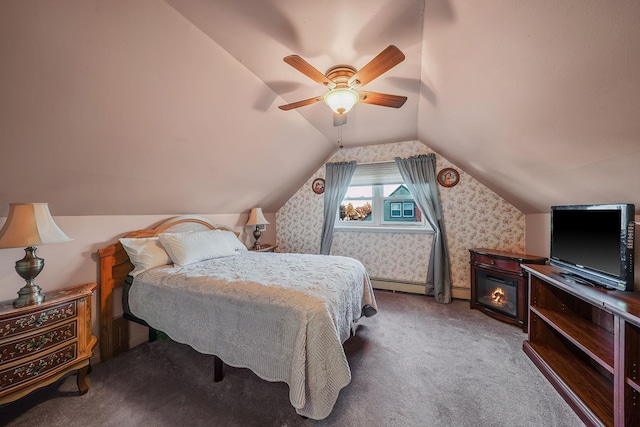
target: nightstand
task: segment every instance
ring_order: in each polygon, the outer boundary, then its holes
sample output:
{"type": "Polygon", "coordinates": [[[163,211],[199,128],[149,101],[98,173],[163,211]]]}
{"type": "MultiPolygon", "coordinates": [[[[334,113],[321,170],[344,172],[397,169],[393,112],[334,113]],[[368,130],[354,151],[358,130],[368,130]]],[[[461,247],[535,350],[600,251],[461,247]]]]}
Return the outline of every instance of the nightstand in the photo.
{"type": "Polygon", "coordinates": [[[77,383],[80,396],[89,390],[85,378],[88,371],[93,349],[98,341],[92,334],[91,305],[91,297],[97,286],[94,282],[45,293],[45,299],[43,304],[14,308],[11,301],[0,302],[0,404],[11,402],[41,387],[51,384],[70,372],[78,370],[77,383]]]}
{"type": "Polygon", "coordinates": [[[260,249],[256,249],[252,247],[248,249],[251,251],[264,252],[274,252],[275,250],[278,246],[277,245],[265,244],[263,246],[262,244],[260,249]]]}

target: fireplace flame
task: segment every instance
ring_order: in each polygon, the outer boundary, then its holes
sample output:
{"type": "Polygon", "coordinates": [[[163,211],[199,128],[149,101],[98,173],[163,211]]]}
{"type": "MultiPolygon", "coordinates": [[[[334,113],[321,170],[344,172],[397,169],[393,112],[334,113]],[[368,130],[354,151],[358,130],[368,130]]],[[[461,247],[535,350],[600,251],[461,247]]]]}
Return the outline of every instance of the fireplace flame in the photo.
{"type": "Polygon", "coordinates": [[[503,289],[499,287],[492,291],[490,297],[492,302],[496,305],[500,306],[504,305],[507,301],[507,297],[503,289]]]}

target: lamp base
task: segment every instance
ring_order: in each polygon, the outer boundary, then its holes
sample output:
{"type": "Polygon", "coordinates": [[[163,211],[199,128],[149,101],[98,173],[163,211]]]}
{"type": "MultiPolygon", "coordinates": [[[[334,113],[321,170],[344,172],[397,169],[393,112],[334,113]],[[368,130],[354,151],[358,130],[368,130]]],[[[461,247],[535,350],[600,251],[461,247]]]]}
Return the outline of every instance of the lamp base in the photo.
{"type": "Polygon", "coordinates": [[[46,297],[40,293],[41,288],[34,283],[34,279],[42,270],[44,266],[44,259],[40,258],[36,255],[36,247],[30,246],[25,249],[25,257],[15,262],[15,270],[26,282],[25,286],[21,288],[18,292],[19,297],[13,301],[13,306],[17,308],[32,305],[41,304],[46,297]]]}
{"type": "Polygon", "coordinates": [[[261,235],[261,231],[259,229],[257,225],[254,231],[253,232],[254,238],[256,239],[254,245],[254,249],[256,250],[260,250],[261,248],[261,244],[259,243],[259,239],[261,235]]]}
{"type": "Polygon", "coordinates": [[[45,299],[45,295],[41,294],[41,288],[37,285],[33,283],[28,283],[18,291],[19,297],[13,301],[13,306],[16,308],[33,305],[37,305],[42,303],[45,299]]]}

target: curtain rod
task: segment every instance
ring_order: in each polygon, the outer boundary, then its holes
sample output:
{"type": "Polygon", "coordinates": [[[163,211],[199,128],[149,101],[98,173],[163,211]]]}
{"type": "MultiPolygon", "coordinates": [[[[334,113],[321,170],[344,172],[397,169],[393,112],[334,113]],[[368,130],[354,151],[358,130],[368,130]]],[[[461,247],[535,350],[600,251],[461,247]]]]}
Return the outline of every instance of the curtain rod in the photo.
{"type": "Polygon", "coordinates": [[[385,161],[367,162],[357,162],[357,165],[365,165],[374,164],[389,163],[393,163],[396,161],[394,160],[383,160],[385,161]]]}

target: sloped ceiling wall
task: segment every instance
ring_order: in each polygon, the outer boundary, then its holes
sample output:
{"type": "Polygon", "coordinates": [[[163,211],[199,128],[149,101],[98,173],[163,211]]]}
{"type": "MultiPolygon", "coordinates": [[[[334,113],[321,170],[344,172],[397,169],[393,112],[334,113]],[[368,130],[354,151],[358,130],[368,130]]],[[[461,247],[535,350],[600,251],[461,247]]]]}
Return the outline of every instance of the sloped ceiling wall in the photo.
{"type": "Polygon", "coordinates": [[[83,1],[69,2],[1,2],[0,9],[0,140],[2,147],[0,162],[0,216],[6,216],[9,202],[48,201],[54,215],[213,213],[240,213],[258,205],[271,213],[284,203],[336,147],[299,115],[255,108],[256,96],[270,90],[265,84],[166,3],[161,1],[83,1]]]}
{"type": "Polygon", "coordinates": [[[338,137],[346,147],[418,139],[526,213],[547,212],[551,204],[633,202],[640,208],[640,120],[640,36],[640,3],[635,0],[541,0],[536,2],[504,0],[369,0],[305,2],[294,0],[92,0],[58,1],[35,0],[0,3],[0,216],[6,215],[9,201],[49,201],[54,215],[212,213],[239,213],[260,205],[267,212],[275,212],[337,148],[338,137]],[[347,63],[360,68],[390,43],[398,46],[408,58],[368,86],[367,90],[408,96],[407,104],[399,110],[358,104],[341,130],[333,127],[330,111],[322,104],[283,113],[276,106],[322,94],[321,87],[281,61],[284,56],[297,53],[323,72],[332,65],[347,63]]]}
{"type": "Polygon", "coordinates": [[[453,18],[447,22],[425,20],[422,51],[422,89],[419,108],[418,133],[420,140],[458,165],[525,213],[548,212],[551,205],[590,203],[633,202],[640,213],[640,86],[640,2],[629,0],[607,2],[574,0],[504,1],[453,1],[453,18]]]}
{"type": "Polygon", "coordinates": [[[324,95],[327,90],[282,61],[286,55],[298,54],[324,74],[332,65],[349,64],[359,69],[390,44],[396,44],[405,54],[406,60],[366,86],[365,90],[409,96],[401,110],[363,104],[349,112],[347,125],[339,129],[334,127],[332,113],[323,103],[280,114],[295,114],[303,117],[329,140],[336,142],[339,138],[349,145],[369,145],[415,139],[417,134],[418,96],[420,81],[421,40],[424,2],[412,0],[359,0],[355,1],[329,0],[314,2],[291,0],[166,0],[177,11],[209,36],[283,98],[286,102],[260,97],[258,102],[265,108],[276,109],[278,105],[324,95]]]}

